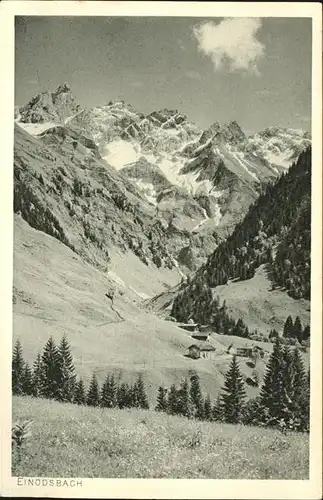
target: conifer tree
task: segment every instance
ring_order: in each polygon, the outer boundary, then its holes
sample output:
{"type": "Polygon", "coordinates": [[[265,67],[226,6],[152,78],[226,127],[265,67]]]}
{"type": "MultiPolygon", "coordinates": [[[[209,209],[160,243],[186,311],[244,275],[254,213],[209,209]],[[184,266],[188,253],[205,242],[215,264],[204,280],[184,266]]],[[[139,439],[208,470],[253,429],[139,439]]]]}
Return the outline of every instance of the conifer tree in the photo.
{"type": "Polygon", "coordinates": [[[224,387],[221,389],[225,392],[221,396],[222,399],[223,413],[225,421],[231,423],[238,423],[241,418],[243,408],[243,404],[246,397],[246,393],[243,380],[236,357],[234,355],[228,371],[225,377],[224,387]]]}
{"type": "Polygon", "coordinates": [[[134,399],[139,408],[145,409],[149,409],[148,399],[147,396],[144,383],[142,374],[140,372],[139,374],[137,380],[134,386],[133,395],[134,393],[134,399]]]}
{"type": "Polygon", "coordinates": [[[269,334],[269,339],[277,339],[279,336],[278,331],[276,329],[272,329],[269,334]]]}
{"type": "Polygon", "coordinates": [[[42,392],[43,372],[42,361],[40,353],[38,353],[37,357],[33,364],[32,383],[32,395],[36,397],[40,397],[42,396],[42,392]]]}
{"type": "Polygon", "coordinates": [[[200,386],[200,380],[198,375],[195,371],[191,374],[190,381],[190,397],[193,405],[194,411],[194,417],[199,419],[203,419],[203,413],[204,407],[203,399],[200,386]]]}
{"type": "Polygon", "coordinates": [[[291,350],[289,346],[285,345],[282,349],[282,364],[281,366],[283,382],[283,390],[288,397],[292,397],[293,385],[294,378],[293,355],[291,350]]]}
{"type": "Polygon", "coordinates": [[[117,400],[117,390],[115,382],[113,375],[109,376],[108,374],[102,387],[101,392],[100,405],[104,407],[110,408],[114,408],[115,407],[117,403],[116,398],[117,400]]]}
{"type": "Polygon", "coordinates": [[[295,320],[295,321],[293,329],[293,336],[299,341],[301,341],[303,336],[303,331],[301,323],[299,316],[297,316],[295,320]]]}
{"type": "Polygon", "coordinates": [[[177,392],[177,412],[182,415],[188,417],[192,417],[194,413],[194,408],[192,402],[191,402],[189,386],[187,379],[183,380],[179,389],[177,392]]]}
{"type": "Polygon", "coordinates": [[[212,420],[218,421],[222,421],[223,419],[223,410],[221,396],[218,396],[214,403],[213,407],[212,408],[212,420]]]}
{"type": "Polygon", "coordinates": [[[286,338],[289,338],[294,336],[294,326],[293,321],[290,315],[289,315],[286,320],[284,326],[283,332],[283,336],[286,338]]]}
{"type": "Polygon", "coordinates": [[[33,391],[32,375],[32,371],[28,363],[26,362],[24,367],[23,378],[23,394],[28,395],[32,395],[33,391]]]}
{"type": "Polygon", "coordinates": [[[247,337],[249,332],[246,329],[246,327],[242,319],[240,318],[239,318],[233,330],[233,335],[239,336],[242,337],[247,337]]]}
{"type": "Polygon", "coordinates": [[[264,417],[267,422],[274,424],[284,417],[284,412],[285,396],[284,392],[285,388],[284,375],[284,365],[286,357],[283,352],[280,340],[278,338],[274,344],[273,351],[269,359],[264,379],[264,382],[261,388],[260,397],[260,404],[264,411],[264,417]]]}
{"type": "Polygon", "coordinates": [[[92,406],[98,406],[100,401],[99,388],[97,377],[95,373],[93,373],[90,383],[89,388],[87,395],[86,401],[87,405],[92,406]]]}
{"type": "Polygon", "coordinates": [[[301,430],[305,431],[309,431],[310,429],[310,369],[308,369],[307,375],[305,381],[305,389],[302,396],[302,400],[301,404],[302,410],[302,423],[301,430]]]}
{"type": "Polygon", "coordinates": [[[243,411],[242,422],[246,425],[259,425],[262,420],[262,408],[260,403],[259,396],[256,397],[248,400],[244,406],[243,411]]]}
{"type": "Polygon", "coordinates": [[[47,342],[44,348],[41,361],[42,371],[42,379],[41,383],[42,393],[43,396],[50,399],[60,399],[60,362],[59,353],[57,348],[52,337],[50,337],[47,342]]]}
{"type": "Polygon", "coordinates": [[[302,392],[307,383],[306,379],[306,375],[303,361],[302,357],[298,349],[296,347],[291,355],[292,359],[294,375],[293,380],[293,397],[297,399],[302,392]]]}
{"type": "Polygon", "coordinates": [[[207,420],[212,420],[212,407],[210,397],[211,396],[207,395],[204,401],[204,419],[207,420]]]}
{"type": "Polygon", "coordinates": [[[23,394],[24,373],[25,363],[23,357],[22,347],[19,338],[14,345],[12,360],[12,390],[13,394],[18,395],[23,394]]]}
{"type": "Polygon", "coordinates": [[[303,341],[309,339],[310,337],[310,326],[308,325],[307,324],[304,328],[303,332],[302,333],[302,339],[303,341]]]}
{"type": "Polygon", "coordinates": [[[79,405],[85,405],[87,401],[85,386],[82,378],[80,378],[76,384],[75,387],[74,402],[79,405]]]}
{"type": "Polygon", "coordinates": [[[167,402],[167,389],[162,386],[159,386],[158,390],[157,399],[157,403],[155,409],[155,411],[167,412],[168,407],[167,402]]]}
{"type": "Polygon", "coordinates": [[[168,393],[167,404],[168,412],[173,415],[177,414],[178,412],[178,396],[176,386],[173,384],[172,384],[168,393]]]}
{"type": "Polygon", "coordinates": [[[127,386],[127,391],[128,395],[126,399],[127,399],[127,407],[132,408],[140,408],[140,404],[138,399],[137,388],[137,384],[136,382],[131,385],[127,386]]]}
{"type": "Polygon", "coordinates": [[[292,358],[294,375],[293,380],[292,394],[293,410],[293,415],[297,420],[297,424],[300,430],[307,430],[309,426],[309,399],[310,395],[309,388],[309,372],[307,376],[306,375],[304,364],[301,355],[298,349],[294,349],[293,356],[292,358]]]}
{"type": "Polygon", "coordinates": [[[59,358],[59,378],[60,376],[59,385],[60,392],[59,394],[59,398],[61,401],[65,401],[69,402],[73,401],[76,379],[75,368],[73,362],[73,358],[71,353],[70,346],[65,335],[64,335],[61,340],[58,350],[59,358]]]}
{"type": "Polygon", "coordinates": [[[117,390],[117,404],[120,409],[129,408],[132,406],[133,396],[133,390],[129,386],[127,383],[123,382],[124,383],[121,383],[117,390]]]}

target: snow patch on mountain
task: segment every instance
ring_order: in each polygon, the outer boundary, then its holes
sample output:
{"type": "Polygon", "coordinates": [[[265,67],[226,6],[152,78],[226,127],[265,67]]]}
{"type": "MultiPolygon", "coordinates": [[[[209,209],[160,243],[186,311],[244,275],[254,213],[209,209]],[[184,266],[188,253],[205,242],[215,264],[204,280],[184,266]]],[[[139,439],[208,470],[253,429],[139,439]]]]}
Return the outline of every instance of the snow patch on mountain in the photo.
{"type": "Polygon", "coordinates": [[[258,182],[260,182],[259,177],[258,179],[257,175],[250,171],[247,165],[248,161],[244,158],[244,154],[241,152],[236,151],[236,152],[231,151],[232,156],[237,159],[240,164],[250,176],[258,182]]]}
{"type": "Polygon", "coordinates": [[[264,154],[264,158],[270,163],[281,167],[287,170],[290,167],[291,163],[291,159],[292,151],[289,149],[284,152],[276,151],[266,151],[264,154]]]}
{"type": "Polygon", "coordinates": [[[207,179],[203,180],[198,180],[200,173],[199,171],[182,173],[183,166],[189,164],[186,158],[179,156],[168,157],[167,155],[162,157],[162,158],[158,165],[164,174],[171,183],[187,190],[190,195],[203,194],[209,194],[214,187],[211,181],[207,179]]]}
{"type": "Polygon", "coordinates": [[[126,165],[134,162],[138,160],[141,155],[138,147],[132,143],[121,139],[117,139],[105,145],[103,156],[103,159],[112,166],[118,170],[122,169],[126,165]]]}
{"type": "MultiPolygon", "coordinates": [[[[119,170],[132,163],[134,163],[143,157],[150,163],[158,167],[170,183],[176,186],[186,189],[188,193],[192,195],[199,194],[207,194],[211,192],[214,187],[211,181],[208,180],[198,181],[199,172],[192,172],[185,174],[181,173],[182,168],[187,162],[187,158],[179,155],[165,153],[157,154],[144,152],[139,144],[121,139],[116,139],[104,145],[103,155],[103,159],[110,165],[119,170]]],[[[138,187],[142,188],[150,202],[156,203],[155,197],[156,193],[151,190],[153,186],[143,182],[140,186],[138,180],[136,180],[138,187]]]]}
{"type": "Polygon", "coordinates": [[[19,127],[20,127],[33,136],[36,136],[42,133],[47,130],[56,126],[56,124],[52,122],[42,123],[24,123],[17,120],[16,122],[19,127]]]}

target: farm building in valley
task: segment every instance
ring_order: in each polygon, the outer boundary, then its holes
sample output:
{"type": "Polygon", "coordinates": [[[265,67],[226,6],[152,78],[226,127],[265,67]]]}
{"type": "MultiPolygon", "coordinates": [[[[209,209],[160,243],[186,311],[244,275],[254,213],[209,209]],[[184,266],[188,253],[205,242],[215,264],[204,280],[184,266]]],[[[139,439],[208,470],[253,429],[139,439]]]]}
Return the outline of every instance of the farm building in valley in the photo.
{"type": "Polygon", "coordinates": [[[207,341],[209,337],[209,333],[205,332],[201,332],[200,331],[192,333],[191,337],[199,341],[207,341]]]}
{"type": "Polygon", "coordinates": [[[198,324],[194,323],[177,323],[177,326],[189,332],[194,333],[196,332],[197,333],[199,332],[198,328],[198,324]]]}
{"type": "Polygon", "coordinates": [[[177,323],[177,326],[191,333],[192,338],[193,338],[200,341],[207,341],[209,337],[209,333],[208,329],[210,328],[206,325],[206,326],[191,322],[187,322],[189,323],[177,323]]]}
{"type": "Polygon", "coordinates": [[[253,353],[253,349],[248,347],[237,347],[236,350],[236,354],[237,356],[246,357],[252,357],[253,353]]]}
{"type": "Polygon", "coordinates": [[[193,359],[205,358],[208,359],[213,359],[215,354],[215,348],[210,343],[206,342],[198,342],[196,343],[191,345],[188,349],[189,354],[187,355],[193,359]]]}
{"type": "Polygon", "coordinates": [[[228,349],[228,353],[242,357],[248,357],[252,358],[258,354],[262,358],[264,353],[263,349],[258,346],[254,346],[234,347],[232,344],[228,349]]]}

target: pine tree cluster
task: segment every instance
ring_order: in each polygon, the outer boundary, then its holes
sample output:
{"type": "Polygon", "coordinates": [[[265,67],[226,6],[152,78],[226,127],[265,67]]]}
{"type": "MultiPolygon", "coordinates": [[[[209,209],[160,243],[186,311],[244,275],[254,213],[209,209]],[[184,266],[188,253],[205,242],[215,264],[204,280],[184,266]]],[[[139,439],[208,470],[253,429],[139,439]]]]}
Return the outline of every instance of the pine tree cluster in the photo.
{"type": "Polygon", "coordinates": [[[212,404],[209,396],[203,397],[200,387],[199,377],[196,373],[192,374],[189,381],[183,380],[179,388],[173,384],[169,389],[159,386],[155,411],[160,411],[173,415],[180,415],[201,420],[218,421],[234,424],[240,423],[250,425],[278,427],[283,430],[309,431],[309,406],[310,400],[309,373],[306,375],[301,355],[296,347],[292,352],[288,346],[282,346],[281,341],[277,340],[272,354],[269,361],[263,385],[262,384],[260,395],[247,401],[245,384],[235,355],[226,374],[222,392],[212,404]]]}
{"type": "Polygon", "coordinates": [[[223,390],[218,405],[218,419],[231,423],[242,423],[248,425],[266,426],[277,427],[283,430],[309,431],[310,383],[309,370],[306,374],[302,358],[297,348],[292,349],[288,346],[283,346],[281,341],[278,337],[274,345],[273,351],[269,359],[264,379],[259,396],[246,402],[246,395],[243,378],[236,359],[234,356],[225,378],[223,390]]]}
{"type": "Polygon", "coordinates": [[[162,386],[159,387],[157,397],[157,403],[155,410],[167,413],[171,415],[181,415],[190,418],[201,420],[213,420],[213,410],[209,394],[205,398],[203,395],[200,386],[200,380],[198,375],[195,371],[191,372],[189,380],[187,378],[183,379],[179,387],[174,384],[172,384],[168,390],[162,386]]]}
{"type": "MultiPolygon", "coordinates": [[[[237,320],[228,314],[227,309],[226,301],[224,300],[221,306],[219,297],[212,298],[212,290],[205,285],[201,285],[197,282],[184,291],[181,295],[176,297],[173,304],[172,314],[180,321],[186,321],[192,318],[195,322],[204,323],[206,314],[208,318],[207,323],[213,327],[220,334],[237,336],[245,338],[252,338],[256,340],[259,335],[257,330],[249,331],[248,327],[241,318],[237,320]],[[196,313],[187,316],[185,312],[187,308],[196,313]],[[187,306],[191,305],[191,309],[187,306]]],[[[265,340],[263,336],[261,340],[265,340]]]]}
{"type": "Polygon", "coordinates": [[[274,346],[273,351],[269,360],[264,380],[259,397],[253,401],[252,416],[247,410],[245,413],[246,423],[253,423],[257,425],[266,425],[302,431],[309,431],[310,385],[310,371],[306,374],[302,358],[297,348],[292,349],[288,346],[283,346],[278,338],[274,346]]]}
{"type": "Polygon", "coordinates": [[[64,335],[58,347],[51,336],[45,345],[42,354],[38,354],[32,368],[24,361],[21,343],[18,339],[13,349],[12,366],[12,392],[16,395],[29,395],[66,402],[76,403],[80,405],[99,406],[109,408],[136,408],[149,409],[148,400],[142,374],[139,374],[135,383],[131,385],[124,382],[117,384],[114,375],[108,375],[100,389],[96,374],[94,372],[87,390],[82,378],[77,379],[70,347],[67,339],[64,335]]]}
{"type": "MultiPolygon", "coordinates": [[[[178,388],[173,384],[169,389],[159,386],[155,410],[174,415],[179,415],[199,420],[222,421],[234,424],[241,423],[248,425],[269,426],[300,431],[309,431],[310,395],[310,374],[305,372],[303,361],[298,349],[283,345],[281,339],[277,337],[269,361],[259,396],[246,402],[246,392],[244,382],[236,356],[234,356],[227,372],[221,394],[212,404],[210,397],[202,394],[199,376],[195,371],[191,372],[189,379],[184,379],[178,388]]],[[[21,343],[18,339],[14,346],[12,362],[12,390],[14,395],[29,395],[78,404],[107,408],[136,408],[149,409],[149,405],[142,374],[138,375],[136,382],[132,386],[122,381],[119,385],[113,375],[108,375],[100,388],[96,374],[93,373],[88,389],[81,378],[77,380],[69,345],[65,335],[57,348],[51,336],[45,345],[42,355],[38,354],[32,368],[24,361],[21,343]]]]}
{"type": "Polygon", "coordinates": [[[93,373],[89,386],[88,392],[86,394],[85,390],[81,391],[83,397],[76,400],[75,402],[79,404],[86,404],[90,406],[98,406],[106,408],[117,408],[121,409],[128,408],[134,408],[149,409],[149,405],[145,387],[142,374],[139,374],[135,383],[132,386],[125,382],[118,384],[113,374],[107,376],[101,388],[100,387],[95,373],[93,373]]]}
{"type": "Polygon", "coordinates": [[[294,339],[301,344],[307,341],[310,337],[310,326],[306,325],[303,329],[299,316],[297,316],[294,323],[291,316],[289,315],[286,320],[283,331],[283,337],[287,339],[294,339]]]}
{"type": "Polygon", "coordinates": [[[180,321],[186,321],[191,317],[202,323],[212,324],[218,317],[219,309],[213,297],[211,289],[219,285],[223,285],[234,279],[246,280],[253,277],[256,269],[262,264],[267,264],[274,286],[283,287],[292,297],[310,299],[310,292],[311,208],[311,147],[300,155],[297,162],[273,184],[268,184],[264,191],[250,208],[243,221],[236,226],[232,234],[219,245],[203,266],[201,266],[193,278],[183,285],[183,289],[174,299],[171,315],[180,321]]]}
{"type": "Polygon", "coordinates": [[[30,395],[68,402],[72,402],[74,396],[76,376],[69,344],[66,337],[63,336],[58,347],[51,336],[44,347],[42,355],[39,353],[36,358],[32,367],[24,360],[21,343],[17,340],[13,349],[12,366],[12,393],[18,395],[30,395]]]}

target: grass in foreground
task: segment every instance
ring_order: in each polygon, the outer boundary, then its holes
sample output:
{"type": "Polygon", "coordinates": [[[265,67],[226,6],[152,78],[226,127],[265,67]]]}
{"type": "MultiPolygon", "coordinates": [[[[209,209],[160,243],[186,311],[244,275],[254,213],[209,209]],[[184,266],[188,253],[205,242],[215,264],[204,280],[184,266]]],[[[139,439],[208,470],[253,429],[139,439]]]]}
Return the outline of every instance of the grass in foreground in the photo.
{"type": "Polygon", "coordinates": [[[34,419],[32,435],[27,442],[21,463],[13,467],[12,475],[21,476],[123,478],[202,478],[225,479],[309,479],[309,440],[307,434],[291,433],[286,436],[275,430],[235,425],[192,421],[179,417],[174,417],[152,411],[134,410],[112,410],[84,407],[27,397],[13,397],[13,422],[34,419]]]}

